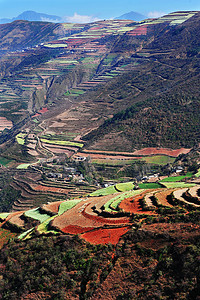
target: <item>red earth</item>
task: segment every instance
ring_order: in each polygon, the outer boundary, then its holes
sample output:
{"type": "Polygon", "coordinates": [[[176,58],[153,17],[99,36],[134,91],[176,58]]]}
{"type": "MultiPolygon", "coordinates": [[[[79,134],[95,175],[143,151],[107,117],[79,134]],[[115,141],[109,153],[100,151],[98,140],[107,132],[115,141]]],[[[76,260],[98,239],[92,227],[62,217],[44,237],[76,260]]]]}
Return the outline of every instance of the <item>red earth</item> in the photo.
{"type": "Polygon", "coordinates": [[[144,155],[142,156],[156,155],[161,154],[174,157],[178,157],[181,154],[187,154],[191,149],[182,148],[180,149],[174,149],[176,150],[165,148],[143,148],[143,149],[135,151],[134,154],[135,155],[144,155]]]}
{"type": "Polygon", "coordinates": [[[136,214],[147,214],[149,215],[154,214],[150,211],[144,211],[141,206],[139,201],[140,201],[148,191],[147,189],[145,192],[138,195],[137,196],[124,199],[120,204],[119,207],[125,211],[128,212],[136,214]]]}
{"type": "MultiPolygon", "coordinates": [[[[89,153],[115,155],[128,155],[130,158],[130,155],[144,156],[157,155],[165,155],[174,157],[178,157],[178,155],[183,154],[187,154],[191,149],[182,148],[173,150],[174,149],[162,148],[156,148],[150,147],[152,148],[144,148],[140,150],[137,150],[131,153],[132,152],[120,152],[108,151],[90,150],[85,149],[83,152],[84,153],[89,153]]],[[[82,155],[84,155],[83,153],[82,155]]]]}
{"type": "Polygon", "coordinates": [[[45,107],[43,108],[40,110],[39,109],[39,113],[43,114],[44,113],[48,111],[49,110],[45,107]]]}
{"type": "Polygon", "coordinates": [[[81,227],[77,225],[78,226],[74,225],[69,225],[63,228],[62,227],[62,231],[65,233],[74,234],[86,233],[84,232],[90,231],[94,229],[93,227],[81,227]]]}
{"type": "Polygon", "coordinates": [[[87,241],[93,244],[106,244],[110,243],[116,245],[118,242],[121,236],[125,234],[130,228],[130,227],[126,226],[128,227],[114,228],[102,229],[102,228],[82,234],[81,237],[87,241]]]}

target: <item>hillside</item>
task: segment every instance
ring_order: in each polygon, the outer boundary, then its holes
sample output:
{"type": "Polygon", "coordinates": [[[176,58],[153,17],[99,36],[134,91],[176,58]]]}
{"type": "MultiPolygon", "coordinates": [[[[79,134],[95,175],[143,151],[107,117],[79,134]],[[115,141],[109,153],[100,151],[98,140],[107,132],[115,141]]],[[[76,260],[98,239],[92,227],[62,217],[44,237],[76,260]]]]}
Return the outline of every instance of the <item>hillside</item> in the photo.
{"type": "Polygon", "coordinates": [[[185,176],[167,177],[160,181],[160,185],[150,184],[141,184],[141,189],[133,190],[134,186],[132,182],[120,184],[96,191],[86,197],[65,201],[53,202],[31,210],[0,214],[1,224],[1,244],[5,244],[0,252],[1,280],[0,294],[6,299],[37,297],[48,299],[52,297],[62,299],[146,299],[147,295],[152,298],[162,295],[162,299],[168,299],[169,295],[175,299],[198,299],[199,291],[198,273],[199,269],[199,210],[200,206],[199,196],[200,186],[180,181],[185,176]],[[6,246],[6,241],[12,237],[16,238],[6,246]]]}
{"type": "Polygon", "coordinates": [[[97,130],[92,132],[83,138],[88,142],[88,149],[109,150],[120,150],[120,140],[126,141],[123,145],[124,151],[132,151],[136,148],[149,147],[169,147],[173,148],[194,146],[199,140],[199,120],[198,116],[199,102],[199,53],[197,42],[199,39],[199,33],[195,30],[199,25],[199,17],[195,17],[176,28],[172,27],[164,33],[157,35],[153,42],[143,47],[142,51],[133,56],[140,61],[143,61],[141,65],[125,77],[116,82],[114,86],[110,85],[108,88],[109,93],[102,95],[106,98],[111,96],[113,103],[120,100],[122,102],[129,101],[129,107],[114,115],[113,118],[106,120],[97,130]],[[134,89],[138,89],[139,93],[135,96],[134,89]],[[141,59],[145,56],[145,60],[141,59]]]}
{"type": "Polygon", "coordinates": [[[0,299],[74,299],[78,300],[160,299],[169,300],[173,299],[196,300],[200,298],[199,268],[200,190],[199,83],[199,28],[200,12],[175,12],[157,19],[148,19],[137,23],[130,20],[106,20],[85,24],[81,24],[17,21],[0,26],[0,178],[0,299]]]}

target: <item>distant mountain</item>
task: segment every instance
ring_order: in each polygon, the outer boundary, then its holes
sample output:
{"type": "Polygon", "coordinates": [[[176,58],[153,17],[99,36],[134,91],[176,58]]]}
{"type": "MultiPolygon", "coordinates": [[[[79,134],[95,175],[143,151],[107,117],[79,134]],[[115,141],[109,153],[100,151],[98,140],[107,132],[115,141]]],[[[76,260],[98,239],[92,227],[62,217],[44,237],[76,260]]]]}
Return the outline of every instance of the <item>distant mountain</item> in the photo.
{"type": "Polygon", "coordinates": [[[137,21],[141,21],[145,19],[147,19],[147,17],[139,13],[131,11],[132,12],[127,13],[115,18],[116,20],[119,19],[117,20],[121,19],[125,19],[137,21]]]}
{"type": "Polygon", "coordinates": [[[0,24],[8,23],[17,20],[36,21],[40,21],[57,22],[61,22],[62,20],[62,18],[58,16],[45,14],[43,13],[38,13],[34,11],[26,11],[16,17],[12,18],[13,19],[8,19],[6,18],[0,19],[0,24]]]}

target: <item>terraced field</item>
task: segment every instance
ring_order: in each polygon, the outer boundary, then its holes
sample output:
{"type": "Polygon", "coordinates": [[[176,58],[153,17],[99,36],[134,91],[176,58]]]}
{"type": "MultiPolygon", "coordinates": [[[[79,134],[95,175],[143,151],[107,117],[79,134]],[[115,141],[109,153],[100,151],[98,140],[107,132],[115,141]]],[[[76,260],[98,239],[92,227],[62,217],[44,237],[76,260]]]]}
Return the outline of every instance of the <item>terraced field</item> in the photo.
{"type": "MultiPolygon", "coordinates": [[[[200,200],[199,196],[200,186],[179,188],[169,189],[164,188],[156,189],[143,189],[133,190],[131,184],[129,183],[125,185],[129,191],[120,192],[115,190],[115,186],[109,187],[109,189],[105,189],[107,195],[102,195],[102,191],[90,194],[89,196],[71,200],[64,201],[50,202],[40,207],[25,211],[21,211],[13,213],[0,215],[2,222],[2,228],[6,228],[20,232],[19,239],[25,239],[29,238],[37,232],[39,234],[78,234],[84,239],[94,244],[118,243],[120,237],[128,231],[132,227],[134,218],[143,222],[150,217],[155,219],[160,219],[160,208],[167,208],[166,215],[168,219],[173,218],[175,211],[180,214],[185,215],[190,211],[198,212],[200,209],[200,200]],[[40,222],[33,226],[33,222],[40,222]]],[[[124,189],[124,185],[119,186],[124,189]]]]}

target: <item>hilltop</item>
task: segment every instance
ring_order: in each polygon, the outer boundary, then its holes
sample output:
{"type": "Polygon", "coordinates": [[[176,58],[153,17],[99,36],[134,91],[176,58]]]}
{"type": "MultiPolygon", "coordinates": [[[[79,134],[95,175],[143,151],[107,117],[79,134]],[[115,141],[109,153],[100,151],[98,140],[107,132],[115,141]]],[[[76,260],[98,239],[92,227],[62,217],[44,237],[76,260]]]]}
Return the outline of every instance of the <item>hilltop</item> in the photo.
{"type": "Polygon", "coordinates": [[[115,18],[117,21],[117,19],[120,20],[120,19],[129,20],[137,21],[138,22],[143,20],[148,18],[147,17],[139,13],[132,11],[127,13],[126,13],[120,16],[115,18]]]}

